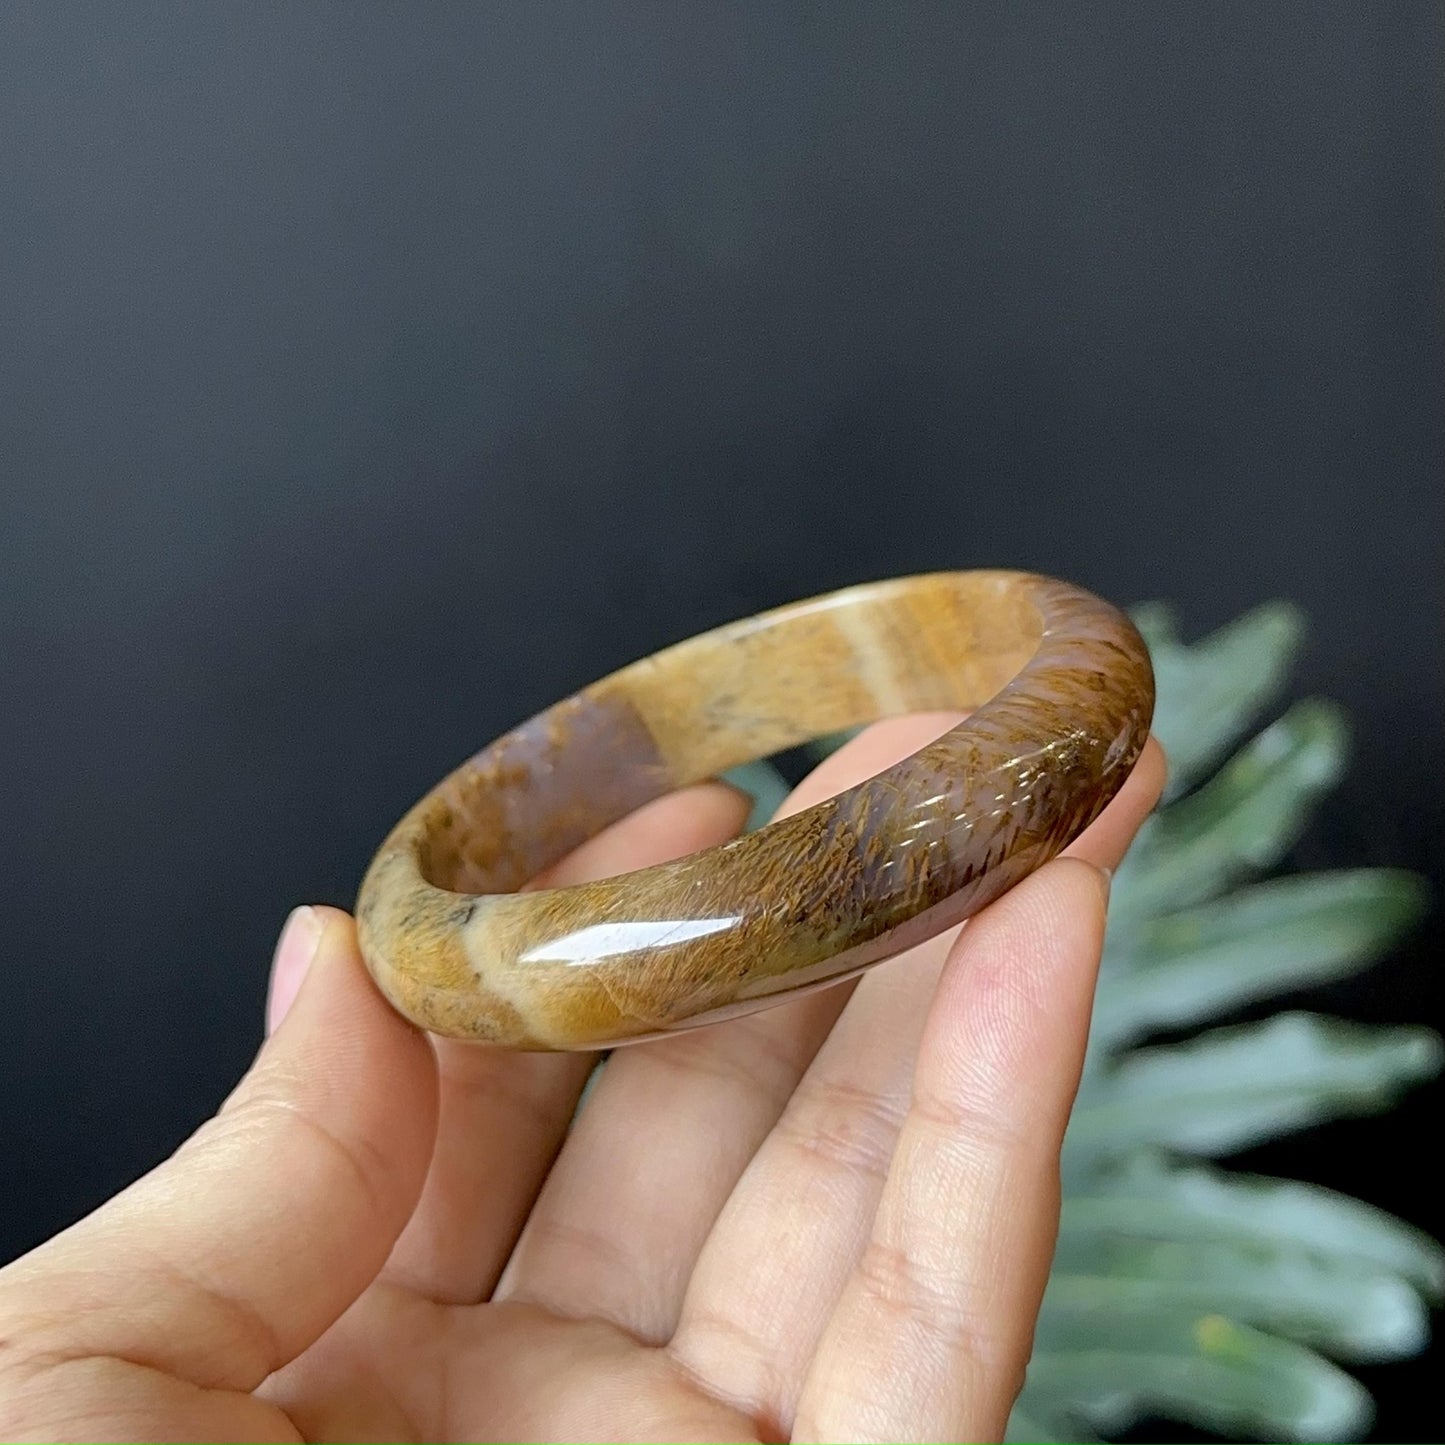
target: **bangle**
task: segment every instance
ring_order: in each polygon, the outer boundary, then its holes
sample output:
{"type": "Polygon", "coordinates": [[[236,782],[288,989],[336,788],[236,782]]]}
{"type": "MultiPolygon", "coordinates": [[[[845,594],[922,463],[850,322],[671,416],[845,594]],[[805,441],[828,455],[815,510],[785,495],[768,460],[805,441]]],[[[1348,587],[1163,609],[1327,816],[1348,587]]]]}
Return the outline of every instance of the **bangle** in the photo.
{"type": "Polygon", "coordinates": [[[626,667],[520,725],[453,772],[399,821],[370,864],[355,909],[363,957],[383,993],[406,1018],[437,1034],[535,1050],[608,1048],[750,1012],[855,974],[964,920],[1067,846],[1116,794],[1143,749],[1153,712],[1153,678],[1146,646],[1122,612],[1079,588],[1030,573],[986,571],[932,574],[864,585],[772,610],[697,636],[626,667]],[[811,739],[905,711],[975,709],[964,722],[885,772],[788,818],[709,850],[602,881],[550,890],[513,891],[598,831],[658,796],[811,739]]]}

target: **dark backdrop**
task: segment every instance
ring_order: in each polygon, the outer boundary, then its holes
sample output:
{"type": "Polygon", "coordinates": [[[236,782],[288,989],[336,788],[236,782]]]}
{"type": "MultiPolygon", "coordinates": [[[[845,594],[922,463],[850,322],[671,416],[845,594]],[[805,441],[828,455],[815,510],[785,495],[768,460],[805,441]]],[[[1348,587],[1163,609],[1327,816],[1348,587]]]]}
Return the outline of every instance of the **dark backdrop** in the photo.
{"type": "MultiPolygon", "coordinates": [[[[0,936],[4,950],[1,1258],[39,1240],[157,1160],[216,1105],[258,1044],[267,956],[285,911],[301,899],[348,903],[370,850],[403,806],[482,740],[617,663],[735,614],[858,579],[938,566],[1017,565],[1061,573],[1123,601],[1168,596],[1196,632],[1274,594],[1298,599],[1316,623],[1300,686],[1342,699],[1358,719],[1358,762],[1300,855],[1310,863],[1386,862],[1442,876],[1441,627],[1440,7],[1434,5],[488,4],[12,4],[0,11],[0,797],[0,936]]],[[[1421,1160],[1439,1161],[1438,1088],[1388,1119],[1341,1125],[1266,1152],[1256,1162],[1344,1186],[1445,1234],[1439,1194],[1421,1185],[1421,1160]]],[[[1444,1020],[1434,928],[1366,979],[1322,999],[1364,1018],[1444,1020]]],[[[1428,1435],[1423,1363],[1374,1372],[1385,1438],[1428,1435]]]]}

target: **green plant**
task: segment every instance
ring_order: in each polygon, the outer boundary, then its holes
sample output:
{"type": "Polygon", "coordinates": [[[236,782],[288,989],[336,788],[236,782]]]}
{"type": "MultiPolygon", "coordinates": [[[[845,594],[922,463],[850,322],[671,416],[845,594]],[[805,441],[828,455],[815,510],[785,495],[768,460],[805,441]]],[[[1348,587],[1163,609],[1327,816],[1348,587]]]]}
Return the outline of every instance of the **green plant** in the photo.
{"type": "MultiPolygon", "coordinates": [[[[1445,1293],[1445,1251],[1426,1236],[1369,1205],[1302,1182],[1251,1177],[1198,1162],[1337,1116],[1386,1109],[1402,1090],[1437,1073],[1443,1057],[1439,1038],[1415,1027],[1370,1027],[1295,1011],[1151,1045],[1151,1036],[1192,1029],[1245,1004],[1356,972],[1377,960],[1420,917],[1426,902],[1421,879],[1395,870],[1366,869],[1260,879],[1283,860],[1319,800],[1341,775],[1347,751],[1345,719],[1330,703],[1302,700],[1241,746],[1248,724],[1279,695],[1303,637],[1302,617],[1291,605],[1262,606],[1191,647],[1179,642],[1169,609],[1155,603],[1135,611],[1154,658],[1158,687],[1155,729],[1171,759],[1170,789],[1116,876],[1088,1062],[1065,1149],[1062,1228],[1026,1383],[1009,1427],[1011,1441],[1089,1440],[1161,1414],[1236,1437],[1349,1440],[1369,1425],[1371,1398],[1342,1365],[1416,1354],[1428,1338],[1428,1303],[1445,1293]]],[[[731,775],[756,797],[755,821],[768,816],[786,788],[775,769],[760,763],[731,775]]]]}

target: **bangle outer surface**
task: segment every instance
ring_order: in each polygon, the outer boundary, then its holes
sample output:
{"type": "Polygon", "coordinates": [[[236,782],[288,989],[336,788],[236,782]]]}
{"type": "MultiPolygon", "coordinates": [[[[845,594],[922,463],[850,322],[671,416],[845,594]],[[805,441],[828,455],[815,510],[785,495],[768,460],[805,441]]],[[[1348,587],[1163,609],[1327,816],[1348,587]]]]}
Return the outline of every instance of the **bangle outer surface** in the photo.
{"type": "Polygon", "coordinates": [[[1145,644],[1120,611],[1073,585],[1016,571],[931,574],[865,585],[780,608],[700,635],[619,670],[504,735],[442,781],[395,826],[370,865],[355,908],[362,953],[381,990],[406,1018],[437,1034],[532,1050],[610,1048],[749,1012],[852,975],[963,921],[1068,846],[1118,791],[1142,751],[1153,712],[1153,677],[1145,644]],[[812,738],[904,712],[972,709],[968,719],[910,757],[838,796],[716,848],[614,878],[551,890],[515,891],[582,842],[654,798],[812,738]]]}

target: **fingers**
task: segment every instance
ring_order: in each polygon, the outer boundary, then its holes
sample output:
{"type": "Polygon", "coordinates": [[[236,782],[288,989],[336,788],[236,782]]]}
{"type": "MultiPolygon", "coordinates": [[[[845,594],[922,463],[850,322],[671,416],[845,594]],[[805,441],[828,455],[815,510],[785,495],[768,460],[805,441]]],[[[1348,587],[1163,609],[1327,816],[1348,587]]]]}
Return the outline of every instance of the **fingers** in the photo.
{"type": "Polygon", "coordinates": [[[911,1099],[870,1231],[821,1339],[794,1418],[794,1438],[806,1440],[999,1440],[1022,1379],[1057,1228],[1059,1151],[1082,1064],[1094,981],[1104,934],[1106,882],[1097,870],[1076,860],[1057,860],[1020,884],[966,929],[941,979],[921,1042],[911,1099]]]}
{"type": "MultiPolygon", "coordinates": [[[[436,1039],[434,1043],[440,1077],[440,1118],[436,1148],[422,1198],[387,1267],[386,1278],[442,1302],[471,1303],[489,1296],[570,1124],[583,1084],[596,1062],[595,1054],[530,1054],[496,1050],[459,1041],[436,1039]]],[[[749,802],[739,791],[719,784],[706,784],[660,798],[587,842],[529,886],[562,886],[629,871],[703,848],[735,836],[745,822],[749,802]]]]}
{"type": "MultiPolygon", "coordinates": [[[[843,985],[758,1014],[613,1054],[541,1195],[497,1294],[567,1313],[605,1318],[646,1340],[661,1341],[671,1335],[695,1260],[719,1212],[755,1150],[769,1131],[846,1001],[852,985],[843,985]]],[[[796,811],[833,794],[916,750],[957,722],[957,715],[939,714],[889,720],[870,729],[820,766],[790,797],[781,812],[796,811]]]]}
{"type": "MultiPolygon", "coordinates": [[[[916,1055],[940,972],[961,931],[955,930],[867,974],[730,1199],[696,1264],[672,1350],[693,1372],[775,1432],[787,1433],[806,1371],[839,1292],[863,1249],[909,1098],[916,1055]]],[[[1163,755],[1152,741],[1123,790],[1068,852],[1108,868],[1116,867],[1138,827],[1157,801],[1164,779],[1163,755]]],[[[964,954],[987,912],[962,930],[964,954]]]]}
{"type": "Polygon", "coordinates": [[[432,1147],[436,1114],[434,1063],[425,1039],[386,1005],[363,969],[351,920],[335,910],[305,909],[293,917],[281,947],[283,966],[294,951],[306,976],[285,1019],[222,1110],[167,1162],[88,1218],[0,1274],[0,1338],[13,1334],[38,1356],[66,1359],[113,1356],[181,1376],[203,1387],[249,1390],[314,1342],[375,1278],[416,1202],[432,1147]]]}

